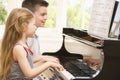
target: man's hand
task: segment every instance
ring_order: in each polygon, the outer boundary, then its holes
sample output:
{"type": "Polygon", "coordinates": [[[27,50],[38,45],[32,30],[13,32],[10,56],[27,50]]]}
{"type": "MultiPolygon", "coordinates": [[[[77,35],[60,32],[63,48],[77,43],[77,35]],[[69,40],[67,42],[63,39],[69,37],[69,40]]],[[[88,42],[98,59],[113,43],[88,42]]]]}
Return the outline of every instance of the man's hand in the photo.
{"type": "Polygon", "coordinates": [[[57,63],[59,63],[59,59],[55,57],[51,56],[44,55],[40,55],[40,56],[33,57],[33,59],[34,63],[39,62],[44,62],[51,61],[57,63]]]}
{"type": "Polygon", "coordinates": [[[33,57],[34,66],[38,66],[44,63],[50,61],[48,62],[52,62],[60,64],[59,59],[55,57],[51,56],[43,55],[39,55],[41,56],[37,56],[33,57]]]}
{"type": "Polygon", "coordinates": [[[41,54],[40,58],[41,56],[41,60],[45,62],[50,61],[57,63],[59,63],[59,59],[55,57],[51,56],[46,56],[48,55],[44,56],[46,55],[42,56],[41,54]]]}
{"type": "Polygon", "coordinates": [[[89,57],[84,57],[83,60],[83,62],[87,64],[88,66],[92,67],[96,67],[96,69],[100,69],[100,65],[101,67],[100,63],[101,65],[100,59],[96,59],[89,57]]]}

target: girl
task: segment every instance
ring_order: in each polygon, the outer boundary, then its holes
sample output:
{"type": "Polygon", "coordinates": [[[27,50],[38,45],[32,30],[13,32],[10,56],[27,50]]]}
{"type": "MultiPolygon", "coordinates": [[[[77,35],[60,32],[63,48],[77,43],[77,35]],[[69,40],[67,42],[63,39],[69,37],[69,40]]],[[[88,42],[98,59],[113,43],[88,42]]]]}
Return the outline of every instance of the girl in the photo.
{"type": "MultiPolygon", "coordinates": [[[[42,72],[48,68],[48,67],[52,67],[56,69],[63,70],[63,66],[58,63],[57,63],[50,61],[45,62],[41,65],[37,67],[34,67],[33,64],[32,55],[34,54],[28,47],[26,43],[26,39],[29,37],[33,37],[36,30],[37,29],[35,25],[35,20],[33,14],[29,10],[22,8],[17,8],[13,10],[12,11],[8,17],[5,27],[5,30],[1,45],[1,57],[0,64],[1,62],[0,79],[3,80],[31,80],[37,76],[42,72]]],[[[37,79],[40,80],[40,79],[41,78],[37,79]]]]}

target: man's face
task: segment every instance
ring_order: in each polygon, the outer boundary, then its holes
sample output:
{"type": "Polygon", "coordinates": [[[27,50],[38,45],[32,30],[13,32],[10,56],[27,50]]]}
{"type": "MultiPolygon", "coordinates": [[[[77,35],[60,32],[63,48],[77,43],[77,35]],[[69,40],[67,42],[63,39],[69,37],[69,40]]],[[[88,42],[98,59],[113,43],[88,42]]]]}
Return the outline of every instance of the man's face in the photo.
{"type": "Polygon", "coordinates": [[[40,5],[34,13],[35,15],[36,26],[39,27],[43,27],[46,21],[47,17],[47,7],[41,6],[40,5]]]}

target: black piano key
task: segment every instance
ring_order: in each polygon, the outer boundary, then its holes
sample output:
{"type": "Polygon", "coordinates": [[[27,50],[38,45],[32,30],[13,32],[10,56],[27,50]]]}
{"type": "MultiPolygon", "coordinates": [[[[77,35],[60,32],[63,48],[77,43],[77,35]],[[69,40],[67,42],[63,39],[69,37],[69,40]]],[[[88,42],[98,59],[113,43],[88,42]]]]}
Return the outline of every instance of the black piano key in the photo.
{"type": "Polygon", "coordinates": [[[83,63],[83,62],[76,60],[70,60],[70,62],[80,69],[84,72],[91,76],[92,78],[92,75],[96,73],[96,71],[91,68],[83,63]]]}
{"type": "Polygon", "coordinates": [[[89,68],[86,68],[87,67],[83,66],[83,63],[79,63],[79,64],[77,62],[78,66],[80,64],[81,64],[81,66],[85,69],[86,69],[86,72],[84,72],[85,70],[84,71],[79,67],[76,66],[76,64],[74,64],[70,61],[75,60],[73,58],[69,59],[71,58],[68,59],[64,57],[59,57],[59,59],[61,63],[67,71],[71,73],[74,77],[89,77],[91,75],[87,74],[89,72],[87,72],[89,68]]]}

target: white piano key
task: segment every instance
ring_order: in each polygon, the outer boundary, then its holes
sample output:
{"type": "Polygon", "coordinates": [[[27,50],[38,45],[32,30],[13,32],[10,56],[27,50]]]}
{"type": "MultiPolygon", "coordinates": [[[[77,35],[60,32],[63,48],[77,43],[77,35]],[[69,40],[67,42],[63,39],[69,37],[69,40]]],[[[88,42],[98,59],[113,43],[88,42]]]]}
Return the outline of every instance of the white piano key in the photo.
{"type": "Polygon", "coordinates": [[[62,70],[64,71],[56,71],[59,72],[60,76],[65,80],[70,80],[75,78],[73,75],[66,70],[62,70]]]}

